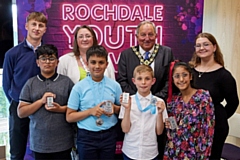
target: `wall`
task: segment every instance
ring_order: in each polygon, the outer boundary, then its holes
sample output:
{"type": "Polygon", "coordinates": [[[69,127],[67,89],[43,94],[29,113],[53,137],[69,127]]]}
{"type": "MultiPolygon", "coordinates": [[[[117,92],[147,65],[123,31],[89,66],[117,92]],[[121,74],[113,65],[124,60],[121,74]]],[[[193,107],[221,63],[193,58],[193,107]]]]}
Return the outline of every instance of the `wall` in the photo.
{"type": "MultiPolygon", "coordinates": [[[[203,28],[203,32],[208,32],[213,34],[216,38],[220,46],[223,53],[225,62],[225,66],[232,74],[235,78],[237,82],[238,94],[240,98],[240,41],[240,0],[204,0],[204,7],[203,28]]],[[[227,141],[236,144],[240,147],[240,140],[232,137],[228,137],[227,141]]],[[[240,113],[240,107],[238,107],[237,112],[240,113]]],[[[239,127],[240,121],[235,123],[239,123],[239,127]]]]}

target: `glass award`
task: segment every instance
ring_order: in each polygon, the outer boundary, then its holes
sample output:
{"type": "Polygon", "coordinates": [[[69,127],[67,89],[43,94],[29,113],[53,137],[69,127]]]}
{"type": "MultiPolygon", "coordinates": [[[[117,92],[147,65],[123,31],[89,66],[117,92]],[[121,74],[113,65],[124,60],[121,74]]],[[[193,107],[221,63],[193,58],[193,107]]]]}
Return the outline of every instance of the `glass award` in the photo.
{"type": "Polygon", "coordinates": [[[169,129],[177,129],[178,127],[177,122],[176,124],[176,119],[173,117],[169,117],[167,120],[169,121],[170,125],[171,128],[169,129]]]}
{"type": "Polygon", "coordinates": [[[53,107],[53,97],[49,96],[48,98],[47,96],[47,106],[49,107],[53,107]]]}
{"type": "Polygon", "coordinates": [[[108,113],[112,113],[113,109],[112,102],[110,101],[105,101],[105,102],[102,106],[103,110],[108,113]]]}
{"type": "Polygon", "coordinates": [[[129,98],[129,93],[124,92],[122,98],[122,103],[127,104],[128,104],[129,98]]]}

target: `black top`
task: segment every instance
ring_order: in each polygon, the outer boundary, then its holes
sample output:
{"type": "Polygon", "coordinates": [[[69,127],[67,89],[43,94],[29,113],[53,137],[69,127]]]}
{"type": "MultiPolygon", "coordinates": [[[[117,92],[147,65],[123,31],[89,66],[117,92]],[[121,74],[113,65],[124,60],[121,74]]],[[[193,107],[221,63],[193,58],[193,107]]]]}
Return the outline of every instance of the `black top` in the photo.
{"type": "Polygon", "coordinates": [[[225,119],[226,118],[227,119],[233,115],[236,110],[238,106],[239,102],[237,91],[236,82],[230,72],[223,67],[214,71],[210,72],[201,73],[201,77],[199,77],[199,72],[194,69],[193,68],[194,84],[197,88],[201,88],[209,91],[213,101],[215,109],[216,120],[221,118],[225,119]],[[225,107],[220,103],[224,101],[225,99],[226,103],[225,107]]]}

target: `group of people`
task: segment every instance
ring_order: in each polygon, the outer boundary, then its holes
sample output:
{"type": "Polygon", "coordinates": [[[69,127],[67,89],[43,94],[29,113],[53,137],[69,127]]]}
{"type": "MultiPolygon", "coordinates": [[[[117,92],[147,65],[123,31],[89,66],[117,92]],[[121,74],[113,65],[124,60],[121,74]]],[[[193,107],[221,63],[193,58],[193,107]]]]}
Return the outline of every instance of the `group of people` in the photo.
{"type": "Polygon", "coordinates": [[[3,68],[3,89],[10,103],[9,113],[10,135],[10,149],[11,159],[24,159],[29,131],[30,139],[30,148],[33,152],[36,159],[71,159],[72,146],[77,145],[79,159],[115,159],[116,142],[118,133],[116,124],[120,121],[122,130],[125,134],[122,149],[124,160],[139,159],[220,159],[224,142],[228,134],[228,126],[227,119],[232,116],[239,104],[235,79],[224,67],[223,56],[215,38],[210,33],[201,33],[196,37],[194,54],[189,64],[179,60],[175,60],[171,48],[155,43],[157,35],[154,23],[145,20],[137,26],[136,35],[139,45],[126,49],[121,53],[118,65],[118,75],[115,81],[114,67],[104,46],[99,45],[94,30],[87,25],[83,25],[77,29],[74,35],[73,51],[62,56],[58,60],[58,50],[53,44],[43,44],[42,38],[47,28],[47,18],[41,12],[31,12],[27,18],[26,26],[27,36],[23,42],[6,52],[3,68]],[[74,129],[77,124],[77,140],[74,142],[74,129]],[[221,105],[222,100],[226,100],[226,106],[221,105]]]}

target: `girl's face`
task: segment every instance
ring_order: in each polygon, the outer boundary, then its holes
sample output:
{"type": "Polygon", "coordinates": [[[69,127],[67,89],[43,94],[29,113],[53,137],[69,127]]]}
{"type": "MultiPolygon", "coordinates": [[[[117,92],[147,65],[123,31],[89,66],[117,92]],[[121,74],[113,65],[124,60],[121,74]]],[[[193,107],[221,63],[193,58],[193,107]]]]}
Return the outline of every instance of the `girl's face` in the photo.
{"type": "Polygon", "coordinates": [[[206,38],[201,37],[196,40],[195,50],[198,57],[202,59],[214,59],[214,53],[216,50],[216,45],[214,45],[206,38]]]}
{"type": "Polygon", "coordinates": [[[186,90],[190,87],[191,87],[190,81],[192,80],[192,76],[189,72],[189,71],[186,70],[184,66],[179,66],[176,68],[175,69],[173,73],[173,81],[175,85],[181,92],[186,90]]]}

